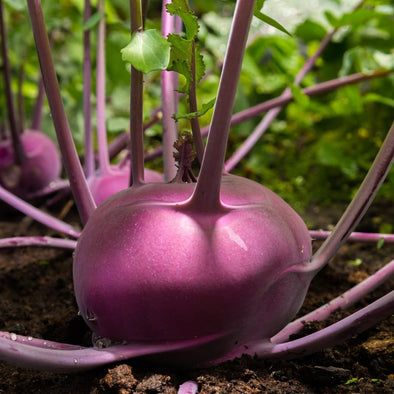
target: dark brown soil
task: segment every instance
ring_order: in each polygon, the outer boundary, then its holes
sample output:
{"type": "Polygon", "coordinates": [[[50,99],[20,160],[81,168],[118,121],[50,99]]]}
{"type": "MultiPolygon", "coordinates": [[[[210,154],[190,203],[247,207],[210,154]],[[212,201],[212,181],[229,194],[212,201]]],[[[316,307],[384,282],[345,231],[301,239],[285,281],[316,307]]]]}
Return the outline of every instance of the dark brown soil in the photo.
{"type": "MultiPolygon", "coordinates": [[[[342,344],[305,358],[294,360],[265,361],[244,357],[211,369],[179,372],[162,368],[146,367],[136,360],[77,374],[57,374],[46,372],[29,371],[0,363],[0,393],[176,393],[179,385],[190,379],[198,383],[200,393],[394,393],[394,319],[392,318],[342,344]]],[[[0,259],[0,330],[65,342],[89,345],[90,334],[78,314],[73,294],[71,270],[72,262],[71,252],[37,248],[1,249],[0,259]]],[[[301,313],[310,311],[353,286],[393,258],[394,254],[394,245],[384,245],[379,249],[374,245],[348,244],[341,248],[337,255],[313,282],[301,313]],[[361,259],[362,263],[356,267],[348,262],[361,259]]],[[[52,231],[27,219],[4,206],[0,206],[0,238],[16,235],[53,235],[52,231]]],[[[362,226],[363,230],[375,230],[374,225],[383,219],[390,224],[394,222],[394,210],[391,203],[372,208],[362,226]]],[[[305,216],[309,224],[325,229],[339,218],[341,210],[311,210],[305,216]]],[[[357,309],[391,290],[394,284],[391,280],[357,305],[357,309]]],[[[343,311],[336,314],[335,319],[348,315],[352,311],[343,311]]],[[[69,222],[76,217],[72,210],[64,219],[69,222]]],[[[314,328],[308,325],[308,331],[314,328]]]]}

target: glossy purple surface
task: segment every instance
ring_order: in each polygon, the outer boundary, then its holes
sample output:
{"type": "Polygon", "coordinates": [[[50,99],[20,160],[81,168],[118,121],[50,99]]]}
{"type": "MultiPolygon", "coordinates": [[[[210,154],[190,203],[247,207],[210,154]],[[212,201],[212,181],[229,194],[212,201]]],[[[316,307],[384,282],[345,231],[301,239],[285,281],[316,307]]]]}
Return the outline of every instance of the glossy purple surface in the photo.
{"type": "MultiPolygon", "coordinates": [[[[96,176],[89,178],[88,181],[89,187],[96,204],[99,205],[108,198],[116,193],[121,191],[129,187],[130,177],[130,170],[128,166],[120,169],[117,167],[112,167],[110,172],[104,175],[96,176]]],[[[148,183],[152,183],[163,182],[163,175],[155,171],[148,169],[144,170],[145,181],[148,183]]]]}
{"type": "Polygon", "coordinates": [[[20,167],[14,164],[15,159],[11,139],[0,140],[0,184],[10,191],[22,197],[29,193],[38,191],[47,186],[53,181],[59,178],[62,166],[60,158],[55,143],[46,135],[39,131],[33,130],[26,130],[21,135],[21,140],[27,159],[20,167]]]}
{"type": "MultiPolygon", "coordinates": [[[[206,361],[222,355],[243,343],[272,336],[294,316],[303,302],[311,276],[284,272],[290,266],[308,261],[311,255],[311,240],[305,225],[299,216],[278,196],[263,186],[243,178],[227,175],[222,180],[221,199],[226,209],[216,214],[197,214],[184,204],[192,192],[195,184],[153,184],[123,191],[105,201],[91,216],[78,242],[74,258],[74,283],[78,306],[86,322],[97,335],[115,340],[124,340],[142,342],[160,342],[189,339],[217,335],[218,339],[207,346],[191,350],[187,357],[190,364],[206,361]]],[[[178,356],[172,355],[175,363],[178,356]]]]}

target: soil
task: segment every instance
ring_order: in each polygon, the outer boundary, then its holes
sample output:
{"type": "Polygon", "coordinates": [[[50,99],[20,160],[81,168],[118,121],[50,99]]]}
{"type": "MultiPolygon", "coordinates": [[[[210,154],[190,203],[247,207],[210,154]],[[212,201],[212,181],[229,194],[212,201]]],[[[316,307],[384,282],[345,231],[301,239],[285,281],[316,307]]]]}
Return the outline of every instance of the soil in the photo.
{"type": "MultiPolygon", "coordinates": [[[[0,393],[176,393],[180,384],[188,380],[198,382],[198,393],[394,393],[394,318],[392,317],[361,334],[343,343],[310,356],[293,360],[259,360],[246,356],[210,369],[203,369],[179,372],[161,367],[148,367],[136,359],[87,372],[72,374],[62,374],[27,370],[0,363],[0,393]]],[[[91,334],[78,314],[72,288],[72,255],[71,251],[27,247],[0,250],[0,330],[62,342],[89,345],[91,334]]],[[[300,316],[344,292],[391,260],[394,255],[394,245],[385,244],[380,248],[371,244],[346,244],[339,251],[336,256],[312,283],[300,316]],[[362,264],[356,265],[350,263],[356,260],[362,264]]],[[[49,230],[7,207],[0,205],[0,238],[18,235],[55,235],[54,231],[49,230]]],[[[380,222],[394,223],[394,208],[391,202],[373,207],[358,229],[375,232],[380,222]]],[[[342,212],[342,207],[326,209],[310,208],[304,216],[309,224],[315,228],[329,229],[342,212]]],[[[366,297],[353,308],[336,313],[334,319],[340,319],[393,289],[393,280],[388,282],[366,297]]],[[[78,224],[76,212],[72,209],[64,214],[66,222],[78,224]]],[[[323,325],[313,323],[304,328],[306,333],[323,325]]]]}

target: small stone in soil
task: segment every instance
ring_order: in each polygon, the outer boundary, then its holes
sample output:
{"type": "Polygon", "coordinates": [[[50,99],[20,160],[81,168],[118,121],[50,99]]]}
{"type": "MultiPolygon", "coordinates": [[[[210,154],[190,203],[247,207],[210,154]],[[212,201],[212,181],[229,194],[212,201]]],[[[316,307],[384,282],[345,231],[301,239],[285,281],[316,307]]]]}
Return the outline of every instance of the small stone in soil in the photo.
{"type": "Polygon", "coordinates": [[[331,366],[326,367],[324,366],[305,366],[300,369],[300,379],[314,384],[329,385],[337,385],[346,382],[351,376],[351,371],[347,369],[340,368],[331,366]]]}

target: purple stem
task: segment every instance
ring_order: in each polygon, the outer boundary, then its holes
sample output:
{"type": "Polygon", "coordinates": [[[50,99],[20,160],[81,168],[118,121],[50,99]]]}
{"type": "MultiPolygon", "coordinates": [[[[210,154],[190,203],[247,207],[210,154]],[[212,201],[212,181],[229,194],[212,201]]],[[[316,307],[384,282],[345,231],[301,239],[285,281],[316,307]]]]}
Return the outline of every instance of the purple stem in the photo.
{"type": "Polygon", "coordinates": [[[0,239],[0,248],[8,248],[21,247],[32,246],[45,247],[67,249],[74,250],[76,246],[77,242],[73,240],[64,239],[45,236],[27,236],[23,237],[16,237],[4,238],[0,239]]]}
{"type": "MultiPolygon", "coordinates": [[[[93,144],[92,119],[91,108],[91,33],[90,28],[83,31],[83,102],[84,124],[84,169],[86,178],[93,176],[95,171],[95,164],[93,144]]],[[[85,24],[91,16],[91,7],[90,0],[85,0],[83,20],[85,24]]]]}
{"type": "Polygon", "coordinates": [[[371,292],[390,279],[394,274],[394,259],[392,261],[365,280],[346,292],[317,309],[309,313],[290,323],[272,338],[271,339],[271,343],[280,343],[288,340],[290,336],[296,334],[304,327],[304,323],[310,321],[321,321],[326,319],[334,312],[339,309],[346,309],[353,305],[366,295],[371,292]]]}
{"type": "Polygon", "coordinates": [[[222,207],[220,199],[220,187],[231,117],[245,48],[255,3],[253,0],[238,0],[236,4],[228,45],[218,91],[217,99],[211,123],[210,130],[202,164],[196,187],[190,201],[192,209],[196,209],[202,212],[218,212],[222,207]]]}
{"type": "MultiPolygon", "coordinates": [[[[225,164],[226,171],[231,171],[239,162],[253,147],[275,119],[283,107],[279,106],[268,111],[268,112],[253,132],[245,141],[239,149],[229,158],[225,164]]],[[[293,84],[298,86],[304,77],[312,68],[316,61],[328,44],[338,29],[335,28],[323,38],[323,39],[315,53],[308,59],[296,76],[293,84]]],[[[286,88],[279,97],[285,99],[292,97],[291,88],[286,88]]]]}
{"type": "Polygon", "coordinates": [[[50,194],[67,189],[69,190],[70,188],[70,184],[68,180],[64,179],[60,179],[53,181],[47,186],[43,188],[38,191],[27,193],[26,198],[28,199],[26,200],[31,200],[35,198],[45,196],[49,194],[50,194]]]}
{"type": "Polygon", "coordinates": [[[99,366],[144,355],[157,354],[197,346],[215,340],[215,335],[210,338],[185,340],[170,343],[144,344],[133,343],[122,345],[116,345],[101,349],[94,347],[89,348],[38,339],[0,331],[0,361],[26,368],[51,371],[56,372],[75,372],[95,368],[99,366]]]}
{"type": "Polygon", "coordinates": [[[32,205],[19,198],[0,186],[0,200],[2,200],[19,211],[39,222],[55,230],[70,236],[72,237],[79,238],[80,232],[70,225],[43,212],[32,205]]]}
{"type": "MultiPolygon", "coordinates": [[[[174,157],[173,156],[173,146],[178,134],[177,126],[175,121],[172,116],[176,111],[177,104],[176,101],[177,96],[175,90],[177,85],[175,79],[174,72],[168,71],[161,71],[162,101],[162,123],[163,133],[162,137],[163,155],[164,177],[165,181],[170,181],[175,177],[177,170],[174,157]]],[[[174,33],[174,29],[175,17],[169,14],[166,9],[166,4],[172,3],[171,0],[163,0],[162,11],[162,34],[165,38],[170,34],[174,33]]]]}
{"type": "Polygon", "coordinates": [[[70,184],[82,222],[86,222],[96,207],[83,174],[83,172],[75,147],[67,118],[65,112],[51,55],[51,50],[47,34],[40,0],[27,0],[32,27],[46,92],[59,145],[62,155],[64,164],[70,184]]]}
{"type": "Polygon", "coordinates": [[[317,332],[300,339],[276,345],[266,354],[264,347],[260,350],[258,344],[251,346],[248,351],[249,354],[256,354],[261,357],[288,357],[292,358],[307,355],[335,345],[362,332],[388,317],[394,313],[394,291],[393,291],[351,315],[317,332]]]}
{"type": "Polygon", "coordinates": [[[262,358],[282,358],[280,359],[302,357],[338,344],[372,327],[381,321],[391,316],[394,312],[394,290],[374,302],[349,316],[327,327],[305,337],[287,342],[278,344],[274,344],[266,340],[262,340],[247,344],[239,348],[223,357],[212,362],[208,365],[216,365],[224,361],[233,359],[241,356],[245,354],[262,358]]]}
{"type": "MultiPolygon", "coordinates": [[[[144,184],[144,157],[143,134],[143,76],[142,72],[137,70],[131,65],[130,110],[130,151],[131,157],[130,164],[131,168],[130,173],[130,185],[137,186],[144,184]]],[[[142,9],[141,0],[130,0],[130,20],[131,34],[138,30],[143,30],[142,9]]]]}
{"type": "Polygon", "coordinates": [[[320,270],[336,252],[339,248],[347,239],[350,234],[360,221],[369,207],[386,176],[394,160],[394,123],[393,123],[375,159],[358,191],[332,232],[328,238],[314,255],[311,262],[299,269],[310,271],[320,270]]]}
{"type": "MultiPolygon", "coordinates": [[[[43,110],[45,90],[42,76],[40,75],[39,81],[38,84],[38,92],[33,110],[32,120],[31,124],[31,128],[34,130],[41,130],[42,124],[42,110],[43,110]]],[[[49,34],[49,38],[51,49],[53,48],[53,34],[52,30],[49,34]]]]}
{"type": "MultiPolygon", "coordinates": [[[[372,233],[352,232],[346,241],[349,242],[374,243],[377,243],[383,239],[384,243],[390,244],[394,243],[394,234],[372,233]]],[[[316,230],[310,230],[309,233],[313,240],[323,240],[327,239],[330,235],[332,231],[316,230]]]]}
{"type": "Polygon", "coordinates": [[[22,63],[19,68],[18,73],[18,80],[17,101],[18,115],[17,115],[19,126],[20,131],[23,133],[25,129],[25,111],[24,106],[23,87],[25,76],[25,72],[24,67],[25,59],[22,59],[22,63]]]}
{"type": "Polygon", "coordinates": [[[43,81],[43,80],[41,76],[38,83],[38,92],[35,103],[33,111],[32,119],[31,124],[31,129],[36,130],[41,130],[42,124],[42,110],[44,102],[44,95],[45,93],[43,81]]]}
{"type": "Polygon", "coordinates": [[[1,45],[1,50],[3,61],[3,70],[6,101],[9,122],[12,140],[13,147],[15,155],[15,164],[21,165],[26,159],[26,155],[20,137],[21,132],[20,127],[17,122],[16,112],[13,100],[11,84],[11,70],[8,55],[7,32],[4,20],[4,12],[3,1],[0,0],[0,23],[1,45]]]}
{"type": "MultiPolygon", "coordinates": [[[[105,16],[99,22],[98,26],[97,49],[97,104],[97,131],[98,143],[99,165],[101,175],[108,174],[110,171],[110,165],[108,155],[108,149],[106,133],[106,120],[105,113],[106,109],[105,98],[105,30],[105,16]]],[[[104,0],[98,0],[98,12],[104,12],[104,0]]]]}

